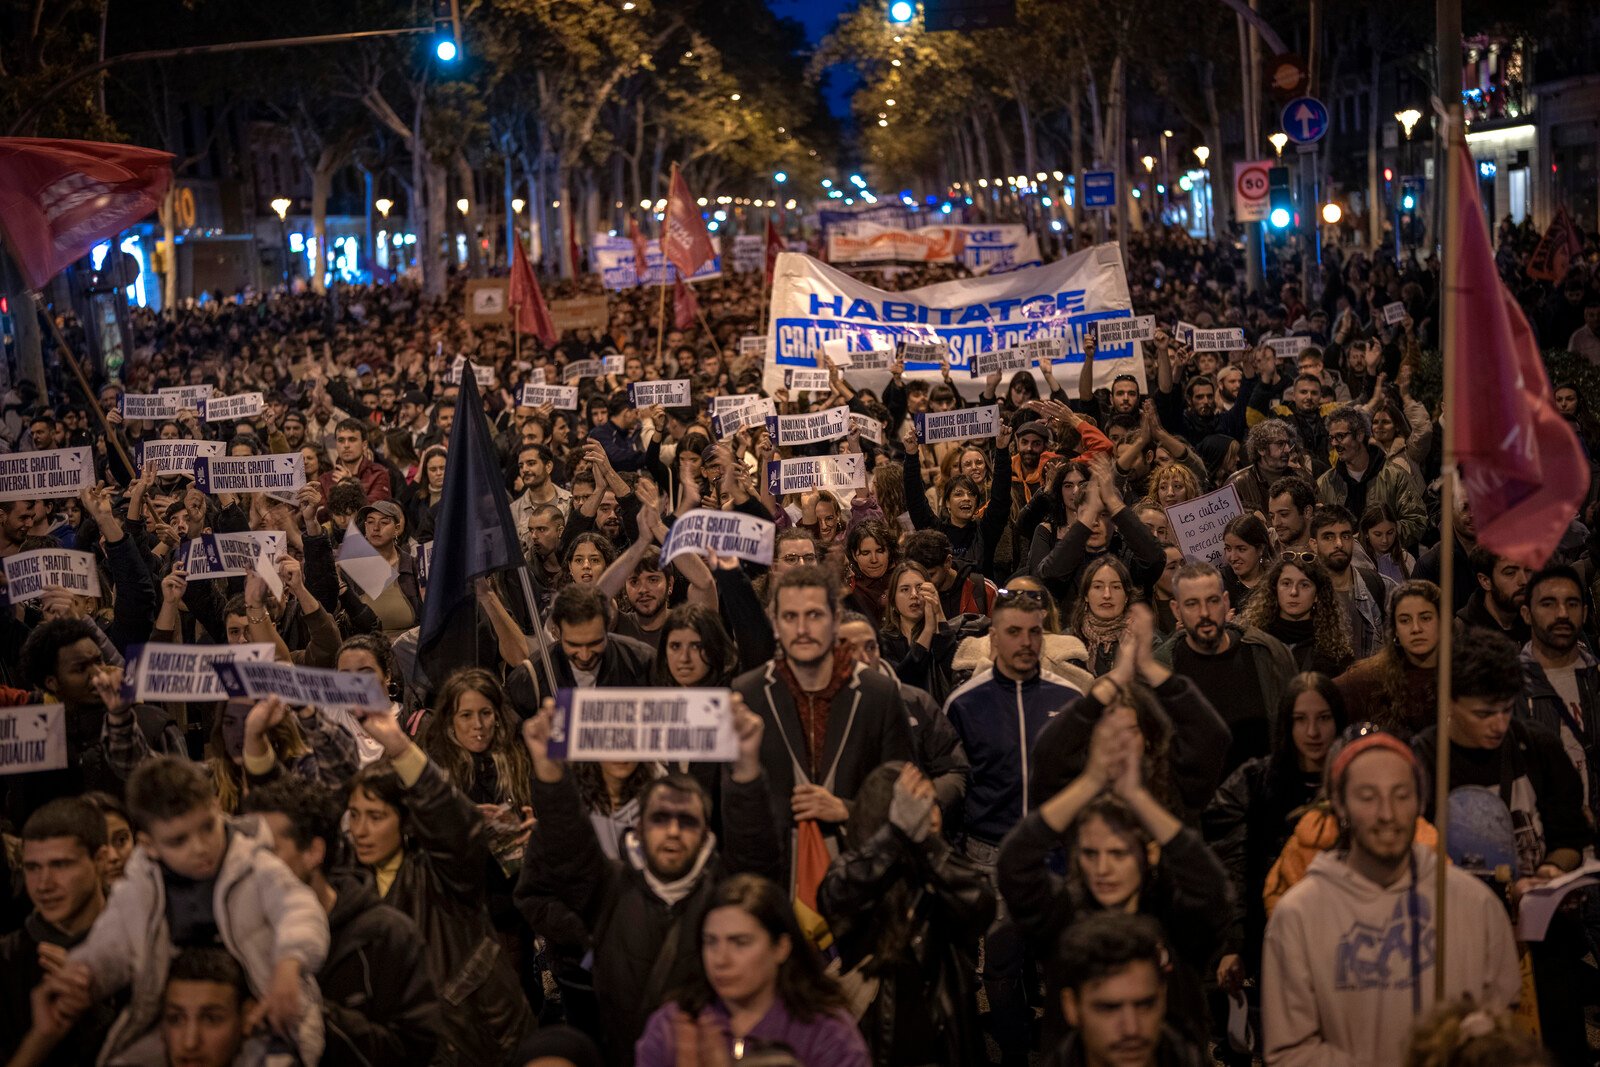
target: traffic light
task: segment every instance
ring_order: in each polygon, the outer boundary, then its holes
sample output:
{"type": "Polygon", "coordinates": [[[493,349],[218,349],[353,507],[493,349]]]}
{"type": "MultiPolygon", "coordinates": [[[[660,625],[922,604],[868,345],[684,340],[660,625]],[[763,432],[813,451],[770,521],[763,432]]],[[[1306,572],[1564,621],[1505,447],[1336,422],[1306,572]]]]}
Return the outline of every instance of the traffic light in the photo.
{"type": "Polygon", "coordinates": [[[916,6],[913,0],[891,0],[888,9],[888,20],[891,24],[902,25],[911,23],[916,13],[916,6]]]}
{"type": "Polygon", "coordinates": [[[1400,204],[1402,212],[1412,212],[1417,210],[1421,202],[1423,187],[1423,179],[1409,177],[1402,180],[1400,204]]]}
{"type": "Polygon", "coordinates": [[[459,58],[461,37],[458,0],[433,0],[434,45],[435,55],[441,62],[451,63],[459,58]]]}
{"type": "Polygon", "coordinates": [[[1269,168],[1269,221],[1272,227],[1279,230],[1288,228],[1293,218],[1293,201],[1289,185],[1289,175],[1287,167],[1276,166],[1269,168]]]}

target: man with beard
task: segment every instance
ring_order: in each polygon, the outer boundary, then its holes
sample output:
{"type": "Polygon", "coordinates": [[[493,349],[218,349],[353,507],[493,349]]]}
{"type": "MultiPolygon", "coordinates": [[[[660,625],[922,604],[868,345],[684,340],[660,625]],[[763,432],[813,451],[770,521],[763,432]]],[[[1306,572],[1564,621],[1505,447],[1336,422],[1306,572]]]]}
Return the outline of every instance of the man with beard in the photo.
{"type": "Polygon", "coordinates": [[[1315,507],[1309,527],[1313,549],[1328,569],[1345,616],[1354,656],[1360,660],[1384,648],[1384,607],[1394,583],[1366,564],[1353,562],[1356,547],[1354,518],[1343,506],[1322,504],[1315,507]]]}
{"type": "Polygon", "coordinates": [[[305,416],[297,411],[290,411],[281,418],[280,429],[289,450],[294,451],[300,451],[306,444],[306,437],[307,429],[305,416]]]}
{"type": "Polygon", "coordinates": [[[639,816],[623,850],[624,860],[607,859],[573,778],[549,752],[552,700],[523,728],[533,766],[533,801],[539,816],[528,842],[514,900],[531,927],[553,945],[574,944],[576,956],[591,950],[594,994],[599,1003],[607,1063],[614,1065],[632,1064],[635,1045],[648,1017],[672,990],[683,987],[700,968],[699,928],[715,886],[730,876],[746,872],[781,881],[785,870],[781,840],[773,817],[762,747],[769,729],[737,693],[731,697],[739,756],[720,771],[721,840],[710,832],[711,801],[703,785],[692,775],[673,773],[648,783],[638,798],[639,816]]]}
{"type": "Polygon", "coordinates": [[[1335,407],[1333,403],[1324,404],[1322,379],[1317,374],[1301,373],[1295,379],[1290,389],[1288,405],[1271,403],[1271,390],[1257,389],[1252,394],[1250,403],[1262,416],[1283,418],[1294,428],[1311,458],[1314,472],[1319,474],[1327,469],[1331,446],[1324,419],[1335,407]]]}
{"type": "MultiPolygon", "coordinates": [[[[1418,757],[1393,735],[1373,731],[1346,744],[1331,757],[1329,796],[1342,828],[1341,847],[1318,853],[1304,878],[1285,894],[1271,916],[1264,939],[1261,991],[1265,1060],[1273,1064],[1389,1064],[1402,1062],[1415,1021],[1435,1003],[1435,954],[1426,948],[1438,937],[1436,850],[1413,841],[1427,778],[1418,757]]],[[[1448,913],[1446,1003],[1469,995],[1479,1009],[1498,1013],[1517,1001],[1521,984],[1515,941],[1504,906],[1479,879],[1453,865],[1445,873],[1448,913]]]]}
{"type": "Polygon", "coordinates": [[[1588,620],[1583,582],[1576,570],[1566,565],[1553,565],[1531,576],[1525,587],[1521,614],[1531,629],[1531,639],[1521,652],[1523,686],[1518,703],[1518,715],[1556,731],[1583,784],[1584,806],[1592,825],[1600,811],[1600,661],[1578,640],[1588,620]]]}
{"type": "Polygon", "coordinates": [[[523,444],[518,452],[518,472],[524,490],[511,501],[512,518],[518,530],[527,531],[529,517],[535,509],[543,505],[552,505],[558,508],[564,519],[571,505],[572,493],[556,485],[551,476],[555,461],[554,455],[548,447],[542,444],[523,444]]]}
{"type": "Polygon", "coordinates": [[[620,550],[632,541],[630,533],[637,530],[637,518],[640,502],[631,485],[611,464],[605,448],[591,437],[584,445],[580,462],[588,464],[584,471],[592,481],[593,489],[586,492],[579,486],[581,478],[574,476],[572,498],[563,535],[562,552],[566,551],[579,535],[585,532],[596,531],[610,539],[620,550]]]}
{"type": "MultiPolygon", "coordinates": [[[[686,600],[716,610],[716,598],[712,576],[703,559],[692,553],[679,556],[670,571],[661,567],[661,549],[642,536],[609,565],[598,582],[602,594],[611,597],[623,594],[632,610],[628,613],[618,612],[611,625],[612,632],[633,638],[658,651],[664,626],[680,575],[691,585],[686,600]]],[[[647,509],[641,512],[641,519],[653,517],[654,513],[647,509]]],[[[656,532],[664,539],[666,531],[662,525],[656,532]]]]}
{"type": "Polygon", "coordinates": [[[1295,445],[1292,433],[1287,424],[1278,419],[1265,419],[1251,428],[1245,440],[1245,451],[1250,464],[1233,475],[1231,481],[1239,495],[1241,508],[1267,515],[1272,485],[1290,473],[1290,459],[1295,445]]]}
{"type": "MultiPolygon", "coordinates": [[[[647,684],[655,657],[651,647],[630,637],[609,632],[612,609],[606,598],[587,588],[574,585],[560,591],[550,606],[547,621],[557,640],[549,652],[557,688],[627,687],[647,684]]],[[[479,598],[495,629],[503,658],[515,666],[506,681],[506,695],[524,720],[535,714],[545,696],[552,697],[541,665],[536,666],[529,654],[530,638],[520,630],[496,596],[479,598]]]]}
{"type": "Polygon", "coordinates": [[[858,663],[838,638],[839,598],[832,576],[820,567],[804,565],[788,569],[772,583],[770,609],[780,654],[733,680],[733,688],[766,723],[760,758],[769,778],[775,824],[787,832],[806,819],[817,822],[825,833],[841,836],[851,802],[868,774],[885,761],[914,759],[909,721],[895,681],[858,663]]]}
{"type": "Polygon", "coordinates": [[[1411,480],[1403,464],[1389,463],[1383,449],[1371,441],[1371,416],[1363,407],[1347,404],[1336,409],[1326,420],[1329,441],[1337,458],[1335,466],[1318,478],[1316,486],[1317,498],[1324,504],[1340,505],[1352,515],[1362,515],[1370,504],[1386,505],[1395,517],[1401,544],[1411,549],[1428,525],[1427,511],[1412,486],[1411,480]]]}
{"type": "Polygon", "coordinates": [[[1276,537],[1279,548],[1284,551],[1311,551],[1309,525],[1315,506],[1315,492],[1311,483],[1302,477],[1292,475],[1283,477],[1272,483],[1268,491],[1266,518],[1276,537]]]}
{"type": "Polygon", "coordinates": [[[1189,563],[1179,569],[1173,579],[1173,612],[1181,629],[1161,646],[1156,656],[1193,683],[1227,721],[1232,737],[1220,776],[1223,780],[1245,760],[1268,754],[1275,731],[1275,719],[1285,686],[1297,670],[1292,653],[1280,642],[1257,628],[1228,621],[1230,606],[1220,573],[1208,563],[1189,563]]]}
{"type": "Polygon", "coordinates": [[[535,581],[544,588],[552,589],[558,584],[561,567],[560,547],[565,523],[561,510],[553,504],[542,504],[530,511],[524,531],[523,542],[535,581]]]}
{"type": "Polygon", "coordinates": [[[1530,629],[1522,614],[1523,593],[1532,572],[1530,568],[1510,558],[1497,555],[1478,544],[1471,551],[1469,559],[1478,587],[1469,600],[1456,613],[1457,620],[1466,625],[1478,627],[1506,636],[1519,645],[1529,641],[1530,629]]]}
{"type": "Polygon", "coordinates": [[[1188,378],[1182,385],[1183,401],[1180,409],[1170,351],[1171,343],[1165,331],[1158,331],[1156,343],[1158,366],[1158,386],[1153,398],[1162,423],[1171,432],[1193,443],[1213,434],[1222,434],[1236,438],[1244,436],[1248,406],[1236,404],[1231,410],[1218,414],[1216,380],[1207,375],[1198,374],[1188,378]]]}
{"type": "Polygon", "coordinates": [[[398,428],[406,434],[412,446],[420,454],[430,436],[431,425],[429,417],[427,398],[419,389],[406,391],[400,402],[398,414],[398,428]]]}

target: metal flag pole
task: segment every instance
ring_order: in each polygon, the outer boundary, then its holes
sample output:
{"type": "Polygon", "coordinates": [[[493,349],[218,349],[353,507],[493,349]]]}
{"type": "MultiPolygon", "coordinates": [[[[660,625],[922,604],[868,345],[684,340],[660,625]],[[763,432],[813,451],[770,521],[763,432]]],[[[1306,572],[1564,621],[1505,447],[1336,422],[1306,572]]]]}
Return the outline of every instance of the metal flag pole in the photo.
{"type": "Polygon", "coordinates": [[[517,569],[518,575],[538,647],[542,669],[546,680],[546,693],[553,698],[557,688],[544,622],[538,607],[532,587],[528,565],[525,560],[517,569]]]}

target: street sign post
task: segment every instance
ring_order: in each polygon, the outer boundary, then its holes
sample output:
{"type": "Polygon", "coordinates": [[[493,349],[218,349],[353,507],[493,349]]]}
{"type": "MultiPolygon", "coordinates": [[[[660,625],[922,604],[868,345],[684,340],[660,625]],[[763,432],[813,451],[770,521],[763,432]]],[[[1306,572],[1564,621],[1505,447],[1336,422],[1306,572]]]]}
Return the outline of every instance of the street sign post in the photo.
{"type": "Polygon", "coordinates": [[[1083,174],[1083,206],[1088,208],[1101,207],[1114,207],[1116,203],[1116,180],[1114,171],[1088,171],[1083,174]]]}
{"type": "Polygon", "coordinates": [[[1329,124],[1329,116],[1326,106],[1319,100],[1313,97],[1305,96],[1290,101],[1284,108],[1280,117],[1282,129],[1296,144],[1309,144],[1317,142],[1326,134],[1329,124]]]}
{"type": "Polygon", "coordinates": [[[1270,161],[1250,161],[1234,163],[1235,218],[1242,222],[1258,222],[1266,219],[1268,212],[1270,161]]]}

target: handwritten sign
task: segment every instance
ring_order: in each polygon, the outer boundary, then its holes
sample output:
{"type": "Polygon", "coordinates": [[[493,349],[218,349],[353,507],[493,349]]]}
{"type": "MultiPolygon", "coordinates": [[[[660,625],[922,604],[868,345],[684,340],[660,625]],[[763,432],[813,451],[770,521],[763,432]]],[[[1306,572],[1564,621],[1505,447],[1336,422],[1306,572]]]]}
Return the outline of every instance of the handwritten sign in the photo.
{"type": "Polygon", "coordinates": [[[178,416],[180,405],[176,396],[161,394],[136,394],[124,393],[118,397],[118,410],[125,420],[165,421],[174,419],[178,416]]]}
{"type": "Polygon", "coordinates": [[[244,576],[253,571],[258,552],[264,554],[271,563],[281,559],[287,550],[286,535],[280,531],[251,531],[237,533],[205,534],[182,543],[179,547],[179,558],[185,562],[188,580],[192,581],[244,576]]]}
{"type": "Polygon", "coordinates": [[[767,427],[775,445],[782,446],[819,443],[845,437],[849,432],[848,416],[850,410],[842,405],[824,411],[793,415],[769,415],[766,420],[767,427]]]}
{"type": "Polygon", "coordinates": [[[1195,352],[1214,351],[1235,351],[1247,349],[1243,328],[1219,328],[1215,329],[1194,329],[1192,346],[1195,352]]]}
{"type": "Polygon", "coordinates": [[[916,413],[912,416],[919,443],[928,444],[946,441],[955,441],[998,436],[1000,424],[998,404],[939,412],[916,413]]]}
{"type": "Polygon", "coordinates": [[[1382,313],[1385,324],[1392,325],[1401,323],[1407,315],[1406,307],[1400,300],[1386,304],[1383,308],[1382,313]]]}
{"type": "Polygon", "coordinates": [[[561,386],[534,384],[524,384],[520,401],[522,406],[533,407],[549,404],[556,410],[576,410],[578,403],[578,390],[576,386],[565,385],[561,386]]]}
{"type": "Polygon", "coordinates": [[[742,397],[747,403],[731,406],[712,417],[713,431],[719,439],[725,439],[750,426],[764,426],[766,419],[776,414],[775,403],[768,397],[742,397]]]}
{"type": "Polygon", "coordinates": [[[191,645],[151,642],[131,650],[129,672],[124,687],[130,699],[138,701],[172,702],[220,701],[229,698],[212,666],[216,662],[270,661],[276,651],[273,644],[264,642],[235,645],[191,645]]]}
{"type": "Polygon", "coordinates": [[[323,708],[353,710],[387,711],[392,703],[376,676],[362,672],[348,672],[263,661],[238,660],[229,662],[213,662],[213,668],[229,697],[257,699],[275,695],[296,706],[314,705],[323,708]]]}
{"type": "Polygon", "coordinates": [[[195,460],[203,456],[214,459],[224,457],[224,444],[220,442],[192,440],[152,440],[143,442],[139,450],[138,463],[140,467],[153,462],[157,474],[180,474],[193,477],[195,460]]]}
{"type": "Polygon", "coordinates": [[[659,404],[665,407],[680,407],[690,404],[690,379],[673,379],[630,383],[627,388],[630,403],[637,407],[646,407],[659,404]]]}
{"type": "Polygon", "coordinates": [[[1225,529],[1232,520],[1243,513],[1236,487],[1230,484],[1211,493],[1164,509],[1183,558],[1190,562],[1207,562],[1220,568],[1223,564],[1223,542],[1225,529]]]}
{"type": "Polygon", "coordinates": [[[1104,348],[1113,347],[1138,341],[1150,340],[1154,337],[1155,321],[1154,314],[1129,318],[1100,319],[1095,322],[1097,346],[1104,348]]]}
{"type": "Polygon", "coordinates": [[[66,768],[67,764],[67,749],[65,705],[55,705],[9,707],[0,711],[0,776],[66,768]]]}
{"type": "Polygon", "coordinates": [[[4,558],[4,571],[6,579],[6,596],[12,605],[40,598],[47,586],[59,586],[76,595],[98,597],[102,592],[94,555],[90,552],[53,548],[31,550],[4,558]]]}
{"type": "Polygon", "coordinates": [[[49,499],[77,495],[80,490],[94,484],[94,468],[90,447],[83,446],[74,448],[18,453],[0,456],[0,501],[49,499]]]}
{"type": "Polygon", "coordinates": [[[563,383],[570,385],[588,378],[596,378],[604,375],[604,365],[600,359],[585,359],[568,363],[563,370],[562,379],[563,383]]]}
{"type": "Polygon", "coordinates": [[[856,453],[773,461],[767,464],[768,487],[775,497],[812,490],[839,490],[864,488],[866,484],[866,469],[862,455],[856,453]]]}
{"type": "Polygon", "coordinates": [[[729,555],[770,567],[773,558],[775,529],[773,522],[739,512],[702,509],[694,509],[678,517],[664,541],[661,552],[661,563],[665,565],[680,555],[689,552],[729,555]]]}
{"type": "Polygon", "coordinates": [[[732,762],[739,753],[729,689],[654,689],[634,688],[562,689],[557,691],[549,742],[550,756],[569,761],[605,760],[624,761],[658,760],[663,761],[732,762]]]}
{"type": "Polygon", "coordinates": [[[201,457],[194,462],[195,488],[206,494],[226,492],[237,493],[281,492],[292,493],[306,484],[303,457],[300,452],[257,456],[209,458],[201,457]]]}
{"type": "Polygon", "coordinates": [[[830,376],[828,370],[807,368],[785,368],[783,372],[784,387],[792,392],[801,391],[827,392],[831,390],[830,376]]]}
{"type": "Polygon", "coordinates": [[[985,377],[994,373],[1003,373],[1028,369],[1032,364],[1032,359],[1019,346],[974,353],[971,360],[971,378],[985,377]]]}

